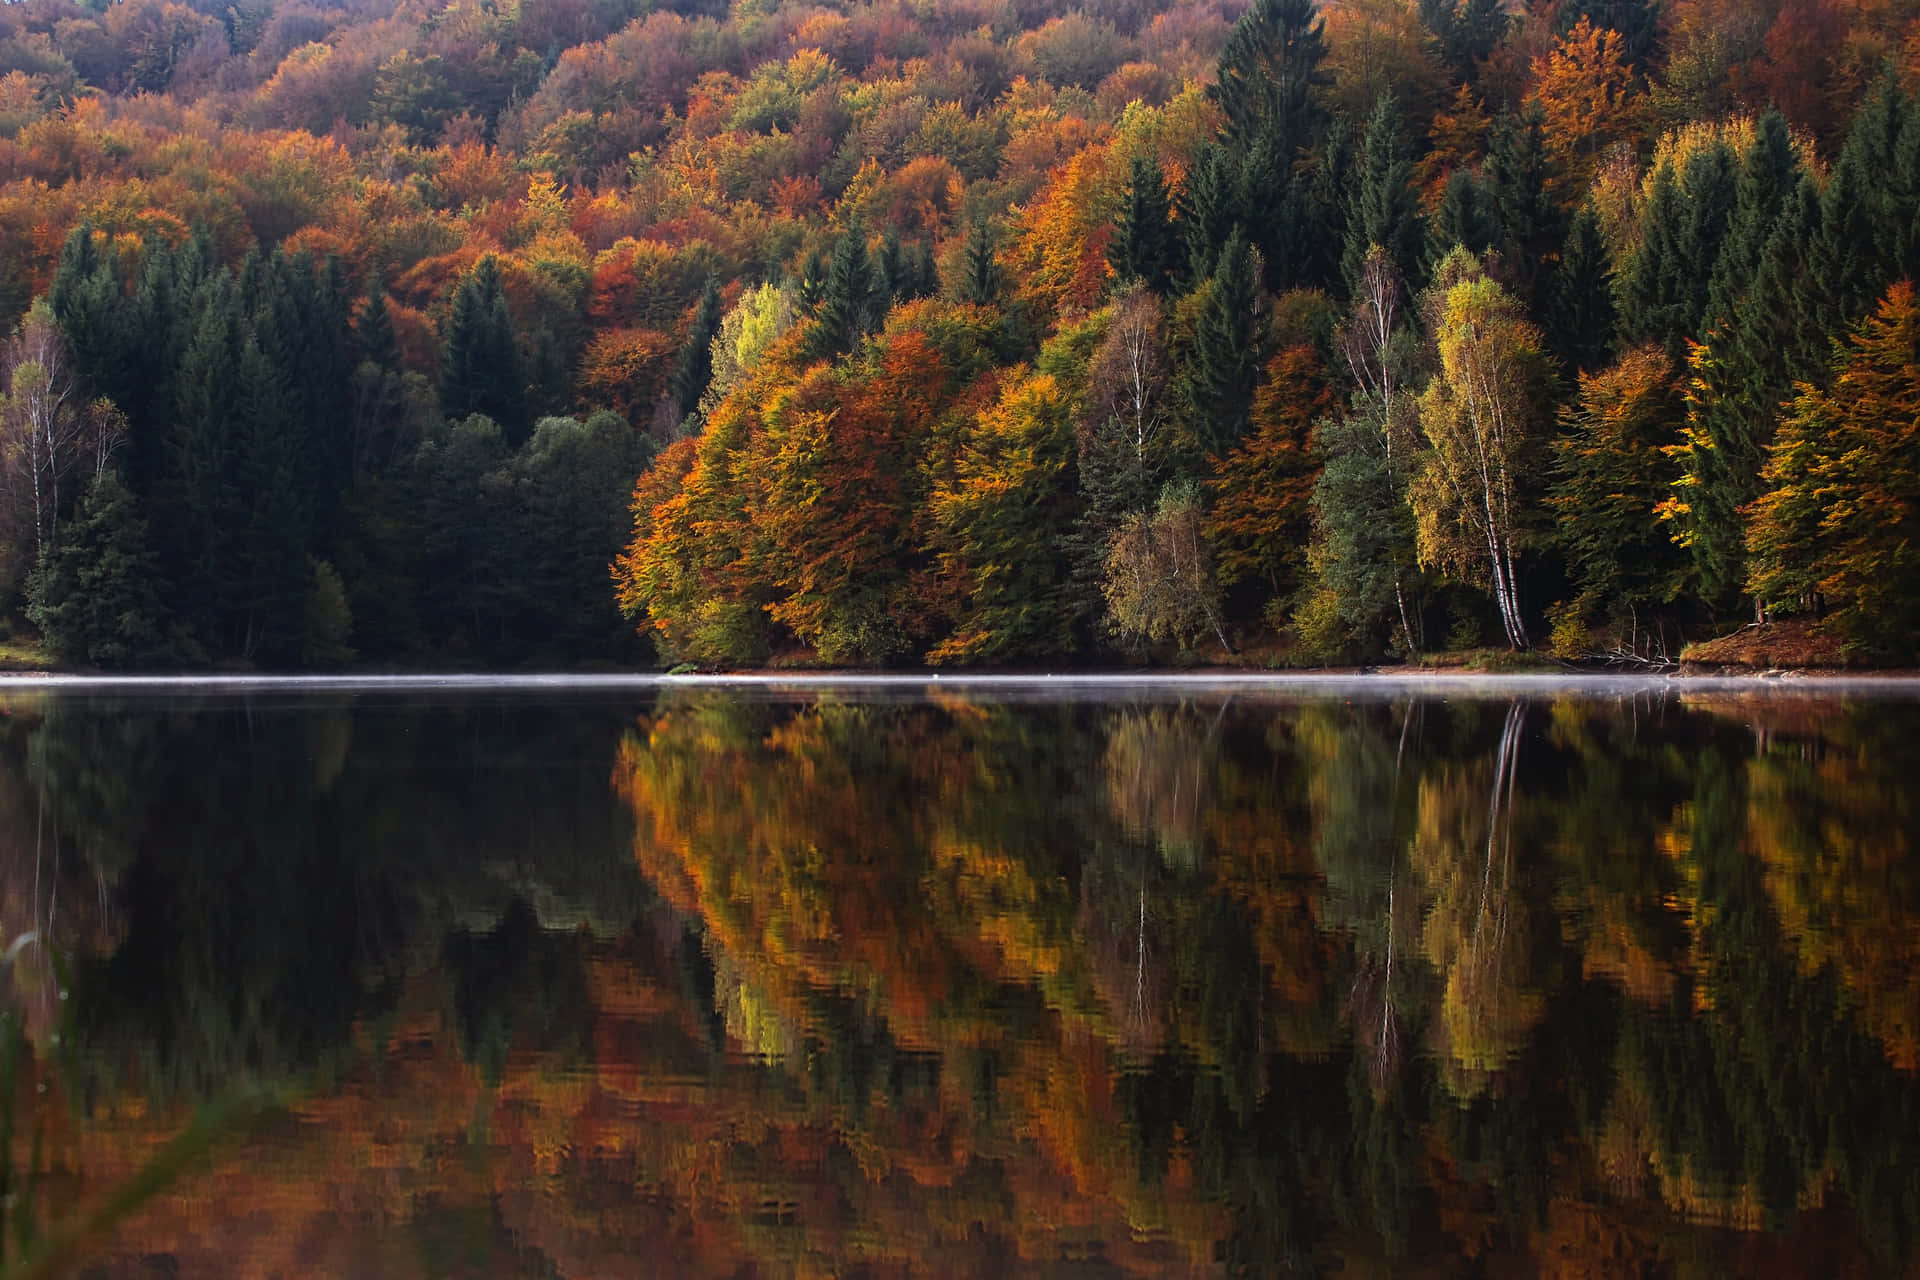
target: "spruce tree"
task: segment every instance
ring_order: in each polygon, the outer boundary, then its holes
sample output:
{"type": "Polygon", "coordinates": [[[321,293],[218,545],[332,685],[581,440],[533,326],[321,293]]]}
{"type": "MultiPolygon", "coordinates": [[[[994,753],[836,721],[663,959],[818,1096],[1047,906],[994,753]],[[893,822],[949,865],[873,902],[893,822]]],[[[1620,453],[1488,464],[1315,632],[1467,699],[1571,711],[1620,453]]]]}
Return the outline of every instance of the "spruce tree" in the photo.
{"type": "Polygon", "coordinates": [[[1820,210],[1813,177],[1803,172],[1796,187],[1783,203],[1747,289],[1733,305],[1728,316],[1693,353],[1685,448],[1680,455],[1685,477],[1678,514],[1681,535],[1690,548],[1702,598],[1719,608],[1735,607],[1744,577],[1745,549],[1741,510],[1761,492],[1760,472],[1788,398],[1797,382],[1818,380],[1825,370],[1828,340],[1821,326],[1820,291],[1813,272],[1812,245],[1818,238],[1820,210]]]}
{"type": "Polygon", "coordinates": [[[516,447],[530,433],[524,372],[513,323],[496,259],[490,254],[483,257],[456,290],[444,340],[441,410],[449,420],[460,420],[477,413],[498,423],[508,444],[516,447]]]}
{"type": "Polygon", "coordinates": [[[1901,137],[1911,111],[1897,83],[1887,80],[1876,88],[1855,116],[1840,155],[1822,195],[1820,228],[1813,242],[1811,256],[1816,289],[1807,299],[1816,306],[1819,325],[1832,340],[1839,340],[1870,309],[1901,258],[1900,244],[1910,235],[1914,210],[1899,208],[1893,193],[1901,137]]]}
{"type": "Polygon", "coordinates": [[[1800,181],[1800,166],[1784,116],[1777,110],[1770,110],[1757,122],[1754,138],[1741,162],[1729,224],[1709,284],[1703,328],[1711,332],[1733,318],[1752,283],[1782,207],[1800,181]]]}
{"type": "Polygon", "coordinates": [[[1466,169],[1456,169],[1449,175],[1440,200],[1428,224],[1426,269],[1429,273],[1457,247],[1463,247],[1478,258],[1493,246],[1497,233],[1497,216],[1487,184],[1478,174],[1466,169]]]}
{"type": "Polygon", "coordinates": [[[1412,178],[1412,164],[1398,109],[1390,94],[1381,96],[1369,118],[1359,158],[1358,170],[1348,196],[1342,271],[1350,293],[1357,289],[1369,247],[1382,246],[1405,279],[1417,282],[1422,275],[1420,257],[1425,242],[1412,178]]]}
{"type": "Polygon", "coordinates": [[[684,420],[695,411],[711,380],[712,372],[712,345],[724,318],[721,298],[717,280],[709,276],[697,307],[691,328],[682,346],[670,386],[670,391],[679,419],[684,420]]]}
{"type": "Polygon", "coordinates": [[[165,591],[146,522],[135,497],[115,471],[108,470],[96,482],[58,548],[34,573],[29,583],[27,613],[48,646],[61,660],[105,667],[142,666],[162,658],[165,647],[165,591]]]}
{"type": "Polygon", "coordinates": [[[1193,284],[1206,280],[1218,255],[1219,249],[1245,220],[1240,194],[1239,175],[1225,146],[1211,141],[1200,148],[1179,198],[1179,227],[1184,239],[1186,280],[1193,284]]]}
{"type": "Polygon", "coordinates": [[[1677,176],[1669,165],[1655,172],[1648,202],[1641,218],[1641,244],[1622,272],[1618,302],[1622,337],[1630,343],[1653,341],[1677,361],[1685,358],[1687,340],[1701,337],[1710,284],[1735,203],[1737,161],[1728,146],[1717,142],[1694,153],[1677,176]]]}
{"type": "Polygon", "coordinates": [[[1245,432],[1260,366],[1258,311],[1260,288],[1253,249],[1242,236],[1234,234],[1220,252],[1214,272],[1206,284],[1197,317],[1186,380],[1191,416],[1190,433],[1202,453],[1212,456],[1226,452],[1245,432]]]}
{"type": "Polygon", "coordinates": [[[1171,199],[1158,160],[1151,155],[1136,155],[1132,160],[1129,183],[1107,252],[1108,263],[1119,281],[1139,280],[1157,294],[1169,291],[1179,265],[1179,245],[1173,224],[1171,199]]]}
{"type": "Polygon", "coordinates": [[[1325,121],[1314,91],[1328,80],[1321,66],[1327,52],[1323,24],[1313,0],[1256,0],[1234,25],[1220,56],[1215,80],[1208,93],[1221,108],[1229,141],[1243,148],[1260,134],[1273,134],[1294,149],[1311,146],[1325,121]]]}
{"type": "Polygon", "coordinates": [[[1589,202],[1575,216],[1551,279],[1544,327],[1550,346],[1569,375],[1599,371],[1609,358],[1615,324],[1612,271],[1595,210],[1589,202]]]}
{"type": "Polygon", "coordinates": [[[863,231],[855,227],[844,234],[835,246],[816,313],[811,350],[816,358],[833,358],[856,350],[865,337],[876,329],[884,314],[885,298],[879,294],[863,231]]]}
{"type": "Polygon", "coordinates": [[[1477,78],[1480,64],[1504,41],[1509,20],[1500,0],[1434,0],[1419,0],[1418,11],[1423,23],[1434,36],[1444,60],[1458,81],[1471,81],[1477,78]]]}
{"type": "Polygon", "coordinates": [[[1549,191],[1551,167],[1544,136],[1544,114],[1538,103],[1532,103],[1520,116],[1504,115],[1494,123],[1485,170],[1496,226],[1495,247],[1502,253],[1504,272],[1523,301],[1537,310],[1545,275],[1539,268],[1562,241],[1564,219],[1549,191]]]}
{"type": "Polygon", "coordinates": [[[972,223],[964,249],[958,292],[960,301],[983,307],[997,306],[1000,290],[1000,273],[995,258],[996,243],[993,229],[983,220],[972,223]]]}

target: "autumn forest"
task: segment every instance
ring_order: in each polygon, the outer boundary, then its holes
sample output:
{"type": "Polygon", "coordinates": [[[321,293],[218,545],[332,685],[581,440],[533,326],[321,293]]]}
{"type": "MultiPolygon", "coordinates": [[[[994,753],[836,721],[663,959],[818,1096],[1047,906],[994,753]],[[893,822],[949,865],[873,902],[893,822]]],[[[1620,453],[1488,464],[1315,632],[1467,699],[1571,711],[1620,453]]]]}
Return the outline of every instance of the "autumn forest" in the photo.
{"type": "Polygon", "coordinates": [[[1325,665],[1484,647],[1649,663],[1756,618],[1813,621],[1851,661],[1912,663],[1920,623],[1920,0],[1085,0],[733,0],[21,0],[0,10],[0,628],[77,667],[998,665],[1226,659],[1325,665]]]}

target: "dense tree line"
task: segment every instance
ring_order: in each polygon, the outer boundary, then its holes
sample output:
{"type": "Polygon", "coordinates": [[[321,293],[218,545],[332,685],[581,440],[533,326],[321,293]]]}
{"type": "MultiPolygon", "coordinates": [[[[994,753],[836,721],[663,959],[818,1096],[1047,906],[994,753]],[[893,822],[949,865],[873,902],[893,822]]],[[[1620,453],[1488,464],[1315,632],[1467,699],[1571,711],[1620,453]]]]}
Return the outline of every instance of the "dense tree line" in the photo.
{"type": "Polygon", "coordinates": [[[1901,354],[1920,251],[1920,4],[1721,4],[1356,0],[1100,5],[1062,17],[982,1],[939,19],[887,3],[746,11],[581,9],[311,10],[298,0],[209,16],[184,5],[121,0],[102,16],[43,0],[0,20],[0,297],[20,320],[6,356],[3,601],[68,659],[99,664],[618,661],[1022,662],[1274,645],[1316,661],[1490,643],[1648,657],[1757,615],[1822,618],[1861,656],[1912,657],[1905,553],[1915,359],[1901,354]]]}

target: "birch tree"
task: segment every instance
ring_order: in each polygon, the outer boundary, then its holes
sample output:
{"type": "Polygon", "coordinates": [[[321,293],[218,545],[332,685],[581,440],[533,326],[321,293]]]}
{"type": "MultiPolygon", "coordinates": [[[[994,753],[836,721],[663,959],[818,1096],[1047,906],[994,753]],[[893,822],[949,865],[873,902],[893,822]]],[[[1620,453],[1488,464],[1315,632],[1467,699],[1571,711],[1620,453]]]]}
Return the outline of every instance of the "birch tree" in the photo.
{"type": "Polygon", "coordinates": [[[1456,251],[1444,264],[1427,301],[1429,327],[1442,365],[1419,399],[1419,419],[1428,447],[1411,489],[1421,564],[1485,584],[1495,599],[1508,643],[1516,650],[1528,647],[1517,573],[1520,546],[1521,462],[1537,426],[1542,340],[1517,303],[1463,251],[1456,251]]]}
{"type": "Polygon", "coordinates": [[[63,337],[49,307],[35,305],[0,354],[0,465],[4,473],[11,524],[28,528],[35,563],[46,557],[56,543],[64,492],[70,500],[78,477],[89,483],[105,470],[125,433],[125,420],[109,403],[88,401],[63,337]]]}

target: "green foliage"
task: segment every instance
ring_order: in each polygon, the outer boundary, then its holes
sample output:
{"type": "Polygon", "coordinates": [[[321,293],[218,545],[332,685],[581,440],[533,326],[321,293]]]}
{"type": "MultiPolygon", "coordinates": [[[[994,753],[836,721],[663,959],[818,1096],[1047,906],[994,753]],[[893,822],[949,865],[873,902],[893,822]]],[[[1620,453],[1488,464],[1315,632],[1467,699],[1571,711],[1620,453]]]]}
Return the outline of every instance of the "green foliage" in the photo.
{"type": "Polygon", "coordinates": [[[1551,279],[1547,310],[1543,326],[1550,346],[1568,375],[1595,372],[1606,363],[1612,348],[1616,319],[1613,303],[1613,274],[1609,257],[1600,234],[1599,219],[1590,204],[1576,213],[1551,279]]]}
{"type": "Polygon", "coordinates": [[[113,471],[108,471],[96,482],[57,550],[30,578],[28,614],[50,650],[64,661],[103,667],[137,667],[164,662],[170,655],[164,588],[147,526],[133,494],[113,471]]]}
{"type": "Polygon", "coordinates": [[[312,577],[306,604],[305,640],[301,656],[304,665],[316,668],[339,667],[351,662],[356,655],[351,643],[353,623],[348,595],[338,573],[330,563],[318,559],[311,561],[312,577]]]}
{"type": "Polygon", "coordinates": [[[1418,281],[1425,238],[1412,179],[1413,167],[1399,109],[1391,95],[1383,95],[1374,107],[1366,127],[1356,174],[1349,186],[1342,270],[1350,292],[1357,292],[1368,249],[1376,244],[1385,250],[1406,281],[1418,281]]]}
{"type": "Polygon", "coordinates": [[[1627,353],[1612,367],[1580,376],[1577,399],[1561,409],[1559,438],[1554,442],[1553,477],[1548,502],[1580,604],[1598,605],[1626,621],[1672,601],[1685,584],[1686,557],[1651,516],[1670,493],[1678,468],[1669,448],[1679,436],[1684,410],[1674,367],[1658,349],[1644,348],[1627,353]]]}
{"type": "Polygon", "coordinates": [[[942,569],[959,595],[952,635],[928,654],[935,663],[1002,662],[1070,653],[1080,610],[1061,536],[1077,518],[1072,406],[1053,376],[1041,373],[1012,378],[993,407],[981,413],[967,433],[952,479],[937,486],[930,500],[942,569]]]}
{"type": "Polygon", "coordinates": [[[1394,466],[1387,410],[1377,403],[1361,401],[1349,414],[1323,424],[1318,435],[1323,467],[1314,491],[1314,545],[1312,561],[1320,586],[1311,600],[1319,635],[1327,630],[1324,612],[1330,607],[1365,650],[1380,651],[1398,623],[1404,579],[1414,565],[1414,526],[1405,491],[1406,465],[1394,466]]]}
{"type": "Polygon", "coordinates": [[[690,329],[684,342],[676,365],[670,390],[679,418],[683,420],[695,412],[707,390],[713,375],[713,344],[721,329],[723,314],[717,281],[710,278],[704,289],[690,329]]]}
{"type": "Polygon", "coordinates": [[[976,221],[969,228],[961,264],[961,272],[956,292],[960,301],[983,307],[997,306],[1001,288],[1001,272],[995,259],[996,239],[992,226],[983,221],[976,221]]]}
{"type": "Polygon", "coordinates": [[[1107,624],[1126,647],[1139,648],[1170,643],[1188,651],[1210,632],[1221,637],[1219,589],[1213,577],[1210,551],[1203,533],[1199,492],[1190,482],[1176,482],[1164,490],[1151,514],[1139,512],[1126,519],[1116,531],[1106,555],[1102,592],[1107,608],[1107,624]]]}
{"type": "Polygon", "coordinates": [[[1254,253],[1247,241],[1236,233],[1221,249],[1211,276],[1201,289],[1193,339],[1184,375],[1189,417],[1188,432],[1202,455],[1222,454],[1243,436],[1248,422],[1262,354],[1261,297],[1254,253]]]}
{"type": "Polygon", "coordinates": [[[527,407],[526,378],[513,322],[496,258],[486,254],[456,289],[443,340],[444,349],[440,394],[442,411],[451,422],[482,414],[500,425],[509,444],[518,444],[532,429],[527,407]]]}
{"type": "Polygon", "coordinates": [[[1676,360],[1685,358],[1687,339],[1701,336],[1712,277],[1734,208],[1739,164],[1726,143],[1716,140],[1692,153],[1677,175],[1670,165],[1657,169],[1641,220],[1641,244],[1621,271],[1618,307],[1621,336],[1629,343],[1652,341],[1676,360]]]}
{"type": "Polygon", "coordinates": [[[1855,646],[1876,656],[1911,662],[1920,649],[1920,487],[1920,445],[1914,426],[1920,419],[1920,307],[1911,284],[1904,281],[1891,289],[1875,315],[1861,324],[1836,360],[1832,391],[1803,387],[1771,448],[1763,477],[1769,489],[1750,509],[1748,539],[1752,554],[1750,588],[1759,599],[1784,610],[1817,610],[1823,599],[1837,605],[1835,619],[1855,646]]]}
{"type": "Polygon", "coordinates": [[[1138,280],[1158,294],[1169,290],[1179,265],[1178,241],[1171,218],[1172,204],[1158,161],[1149,155],[1136,155],[1132,162],[1128,185],[1107,251],[1108,263],[1120,282],[1138,280]]]}

